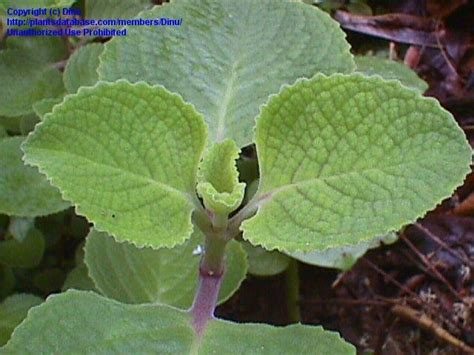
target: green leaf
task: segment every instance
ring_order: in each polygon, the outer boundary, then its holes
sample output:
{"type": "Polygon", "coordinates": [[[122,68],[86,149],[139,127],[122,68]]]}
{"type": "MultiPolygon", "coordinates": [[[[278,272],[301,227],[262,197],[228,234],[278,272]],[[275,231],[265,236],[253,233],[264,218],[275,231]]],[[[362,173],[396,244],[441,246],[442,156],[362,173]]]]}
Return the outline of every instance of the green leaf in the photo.
{"type": "Polygon", "coordinates": [[[352,13],[359,15],[372,16],[373,14],[371,7],[364,2],[357,1],[353,1],[352,3],[347,5],[347,10],[352,13]]]}
{"type": "Polygon", "coordinates": [[[0,51],[0,75],[2,82],[9,84],[0,86],[0,115],[12,117],[33,113],[32,104],[43,99],[61,96],[64,90],[60,71],[54,67],[53,63],[60,61],[67,55],[67,47],[61,38],[53,37],[9,37],[6,41],[6,49],[0,51]]]}
{"type": "Polygon", "coordinates": [[[41,262],[45,246],[45,242],[43,236],[40,231],[34,228],[29,231],[26,238],[22,242],[12,238],[6,240],[0,241],[0,263],[11,267],[30,268],[37,266],[41,262]]]}
{"type": "Polygon", "coordinates": [[[27,136],[31,131],[33,131],[36,125],[40,120],[38,116],[31,114],[30,115],[22,116],[20,119],[20,124],[19,126],[21,135],[27,136]]]}
{"type": "Polygon", "coordinates": [[[244,204],[247,204],[252,199],[256,192],[257,192],[259,183],[259,179],[256,179],[249,184],[247,185],[245,194],[244,199],[244,204]]]}
{"type": "Polygon", "coordinates": [[[113,83],[100,83],[92,88],[83,88],[75,95],[69,96],[39,125],[24,145],[25,161],[29,164],[37,166],[63,191],[65,198],[74,202],[78,213],[85,216],[95,224],[96,229],[107,232],[121,241],[129,241],[139,246],[170,247],[184,242],[192,233],[191,212],[198,203],[195,191],[197,167],[206,143],[206,128],[202,118],[191,105],[185,103],[178,95],[170,93],[162,87],[152,87],[144,83],[131,84],[125,81],[113,83]]]}
{"type": "Polygon", "coordinates": [[[39,297],[27,294],[15,294],[5,299],[0,305],[0,346],[4,345],[10,338],[11,334],[18,324],[26,317],[28,310],[32,307],[40,304],[43,300],[39,297]]]}
{"type": "Polygon", "coordinates": [[[286,270],[288,266],[291,258],[284,254],[277,251],[268,251],[263,248],[258,246],[254,246],[247,242],[243,240],[242,244],[248,256],[249,268],[248,272],[253,275],[260,276],[272,276],[280,273],[286,270]]]}
{"type": "Polygon", "coordinates": [[[239,207],[244,197],[245,189],[245,183],[239,183],[236,161],[239,156],[240,150],[236,145],[234,141],[226,140],[222,142],[214,144],[205,155],[198,171],[198,178],[197,191],[199,196],[203,198],[203,202],[207,209],[217,214],[224,215],[227,219],[227,215],[239,207]]]}
{"type": "Polygon", "coordinates": [[[205,0],[197,2],[192,0],[181,0],[141,13],[140,17],[146,19],[173,18],[183,19],[180,27],[155,26],[144,29],[138,26],[127,28],[127,36],[114,38],[106,44],[99,68],[99,77],[103,80],[112,81],[123,78],[133,81],[143,80],[151,84],[161,84],[171,91],[181,94],[185,100],[193,104],[204,115],[210,131],[210,142],[219,142],[227,138],[232,139],[241,147],[252,142],[254,121],[262,104],[266,102],[270,94],[278,92],[282,84],[292,83],[299,77],[310,77],[317,73],[351,72],[354,66],[344,34],[330,17],[312,6],[296,2],[263,0],[259,1],[243,0],[205,0]]]}
{"type": "Polygon", "coordinates": [[[13,290],[15,288],[16,282],[15,276],[10,268],[1,264],[0,265],[0,298],[2,298],[10,294],[13,290]]]}
{"type": "Polygon", "coordinates": [[[11,134],[20,134],[20,124],[22,119],[22,115],[17,117],[0,117],[0,122],[1,126],[11,134]]]}
{"type": "Polygon", "coordinates": [[[257,122],[256,141],[260,167],[260,187],[252,204],[258,206],[257,215],[241,224],[245,238],[255,245],[261,245],[270,250],[276,248],[287,252],[312,251],[357,244],[398,229],[419,217],[453,192],[470,170],[471,150],[462,131],[448,112],[441,108],[438,102],[401,86],[397,81],[385,81],[378,77],[365,77],[359,74],[347,75],[317,76],[310,80],[302,80],[291,87],[286,87],[265,106],[257,122]]]}
{"type": "Polygon", "coordinates": [[[7,132],[5,128],[2,126],[0,126],[0,138],[6,137],[7,136],[7,132]]]}
{"type": "Polygon", "coordinates": [[[44,176],[40,174],[36,168],[25,166],[22,160],[22,153],[20,147],[24,137],[10,137],[0,139],[0,174],[0,208],[0,213],[18,216],[28,217],[32,217],[45,215],[60,211],[68,207],[68,203],[63,201],[58,190],[50,185],[44,176]]]}
{"type": "Polygon", "coordinates": [[[45,294],[50,294],[54,292],[58,292],[61,288],[65,281],[67,275],[66,275],[65,271],[59,268],[52,267],[52,268],[43,269],[37,273],[35,275],[33,279],[33,286],[37,288],[45,294]]]}
{"type": "Polygon", "coordinates": [[[420,79],[416,73],[404,64],[391,60],[370,56],[360,56],[354,58],[357,68],[356,70],[368,76],[375,75],[379,75],[386,79],[392,79],[399,80],[403,85],[416,90],[422,93],[428,89],[428,85],[424,80],[420,79]]]}
{"type": "Polygon", "coordinates": [[[66,88],[69,93],[74,93],[82,86],[93,86],[98,80],[98,75],[97,70],[99,63],[99,56],[103,50],[103,44],[99,43],[94,43],[81,47],[73,53],[73,54],[69,59],[64,71],[63,80],[66,88]]]}
{"type": "Polygon", "coordinates": [[[203,339],[198,354],[214,354],[217,352],[224,354],[335,354],[340,355],[355,354],[355,348],[350,344],[341,339],[338,333],[326,331],[321,327],[294,324],[284,327],[279,327],[263,324],[241,324],[220,320],[215,320],[209,324],[203,339]]]}
{"type": "Polygon", "coordinates": [[[69,289],[73,289],[91,291],[95,291],[96,287],[93,281],[89,276],[87,266],[83,263],[81,263],[71,270],[67,276],[61,289],[63,292],[69,289]]]}
{"type": "Polygon", "coordinates": [[[47,113],[51,112],[54,106],[62,102],[63,98],[59,97],[60,98],[51,98],[42,100],[37,102],[33,104],[33,109],[37,116],[42,120],[47,113]]]}
{"type": "MultiPolygon", "coordinates": [[[[195,232],[191,238],[183,244],[170,249],[162,249],[138,248],[128,243],[118,243],[111,237],[93,230],[88,236],[85,248],[85,261],[89,269],[89,272],[97,287],[106,296],[127,303],[147,303],[154,302],[172,305],[183,309],[191,306],[198,284],[198,270],[201,257],[201,252],[204,241],[201,233],[195,232]]],[[[247,267],[246,255],[238,242],[230,241],[226,257],[227,269],[221,289],[219,298],[220,304],[228,299],[239,287],[246,275],[247,267]]]]}
{"type": "Polygon", "coordinates": [[[149,0],[85,0],[85,11],[84,16],[85,18],[102,19],[131,18],[137,15],[141,11],[151,7],[153,3],[149,0]]]}
{"type": "Polygon", "coordinates": [[[210,354],[218,352],[225,354],[277,354],[305,353],[326,354],[355,354],[355,348],[341,339],[338,334],[324,330],[320,327],[306,326],[298,324],[285,327],[277,327],[261,324],[240,324],[219,320],[211,320],[202,338],[197,337],[192,328],[189,314],[171,307],[153,304],[133,305],[125,305],[90,292],[68,291],[60,295],[50,296],[44,304],[31,310],[26,319],[14,332],[11,339],[1,351],[2,354],[75,353],[121,353],[128,354],[139,353],[162,354],[210,354]],[[51,327],[50,324],[60,324],[60,327],[51,327]]]}
{"type": "Polygon", "coordinates": [[[292,253],[291,256],[302,262],[312,265],[340,269],[344,271],[351,269],[358,259],[365,254],[367,250],[377,248],[382,244],[387,245],[396,241],[397,237],[396,233],[388,233],[387,235],[375,238],[369,241],[361,242],[355,245],[347,246],[336,248],[332,248],[322,251],[316,251],[308,253],[292,253]]]}

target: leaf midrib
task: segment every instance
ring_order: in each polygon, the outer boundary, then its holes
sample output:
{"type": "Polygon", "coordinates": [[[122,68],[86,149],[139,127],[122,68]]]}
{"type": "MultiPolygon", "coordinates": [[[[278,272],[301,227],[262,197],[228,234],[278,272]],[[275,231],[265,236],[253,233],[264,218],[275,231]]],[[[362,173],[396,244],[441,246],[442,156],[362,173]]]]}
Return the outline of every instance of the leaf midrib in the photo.
{"type": "MultiPolygon", "coordinates": [[[[247,15],[238,21],[235,25],[237,31],[237,35],[233,34],[232,39],[233,45],[229,47],[232,48],[231,59],[230,72],[222,98],[221,96],[222,103],[219,107],[217,113],[217,117],[216,142],[220,142],[226,137],[225,133],[226,129],[225,124],[228,117],[227,115],[230,104],[234,95],[234,89],[238,76],[236,69],[239,64],[240,64],[241,60],[240,54],[243,52],[238,49],[242,48],[241,41],[247,36],[246,32],[247,26],[246,21],[249,16],[247,15]]],[[[250,12],[250,4],[248,8],[250,12]]],[[[233,17],[231,21],[235,21],[233,17]]]]}
{"type": "Polygon", "coordinates": [[[263,193],[260,198],[261,201],[271,199],[275,195],[279,193],[293,188],[297,188],[314,183],[337,179],[347,176],[354,175],[361,175],[365,173],[372,172],[379,172],[384,174],[388,174],[383,169],[400,167],[412,164],[418,164],[421,162],[414,161],[410,161],[397,164],[389,165],[382,167],[384,168],[377,167],[362,169],[363,170],[345,172],[325,177],[316,177],[293,183],[288,184],[275,188],[263,193]]]}
{"type": "Polygon", "coordinates": [[[225,137],[225,122],[227,117],[227,113],[229,105],[233,96],[234,90],[233,90],[235,82],[237,78],[236,66],[239,64],[237,58],[233,63],[230,72],[231,72],[228,80],[227,81],[227,85],[222,98],[222,104],[219,108],[217,116],[218,123],[216,133],[216,141],[218,142],[222,141],[225,137]]]}

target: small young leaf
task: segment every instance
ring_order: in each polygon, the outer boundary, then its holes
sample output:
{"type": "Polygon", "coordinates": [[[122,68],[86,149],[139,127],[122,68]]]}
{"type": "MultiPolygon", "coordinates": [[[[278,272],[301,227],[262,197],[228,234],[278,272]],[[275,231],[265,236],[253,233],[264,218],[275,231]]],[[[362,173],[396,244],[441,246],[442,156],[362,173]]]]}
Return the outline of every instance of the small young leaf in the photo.
{"type": "Polygon", "coordinates": [[[191,105],[185,103],[178,95],[170,93],[162,87],[152,87],[144,83],[131,84],[125,81],[113,83],[101,83],[91,88],[83,88],[75,95],[69,96],[39,125],[24,145],[25,161],[29,164],[37,166],[51,178],[52,183],[62,190],[65,197],[75,203],[79,214],[85,215],[101,231],[105,231],[122,241],[130,241],[139,246],[170,247],[185,241],[192,233],[191,213],[197,200],[195,193],[197,167],[206,144],[206,129],[204,121],[191,105]]]}
{"type": "Polygon", "coordinates": [[[63,201],[58,190],[50,185],[44,176],[40,174],[36,168],[26,166],[22,160],[22,153],[20,147],[24,137],[10,137],[0,139],[0,176],[0,213],[18,216],[31,217],[46,215],[63,210],[69,206],[68,202],[63,201]]]}
{"type": "Polygon", "coordinates": [[[96,287],[93,281],[89,276],[87,266],[83,263],[81,263],[71,270],[67,276],[61,289],[63,292],[69,289],[73,289],[89,291],[95,291],[96,287]]]}
{"type": "Polygon", "coordinates": [[[368,241],[361,242],[355,245],[346,246],[337,248],[331,248],[326,250],[307,253],[292,253],[291,256],[302,262],[312,265],[339,269],[346,271],[352,267],[360,257],[364,255],[367,250],[379,247],[382,243],[386,245],[390,244],[396,241],[397,237],[396,233],[389,233],[382,237],[378,237],[368,241]]]}
{"type": "Polygon", "coordinates": [[[272,276],[280,273],[286,270],[288,266],[290,261],[290,257],[284,254],[277,251],[268,251],[263,248],[258,246],[254,246],[247,242],[243,240],[242,244],[248,256],[249,268],[248,272],[253,275],[260,276],[272,276]]]}
{"type": "Polygon", "coordinates": [[[416,73],[404,64],[395,61],[372,56],[359,56],[354,58],[357,67],[356,71],[364,74],[368,76],[375,75],[379,75],[386,79],[392,79],[399,80],[404,85],[410,88],[412,88],[422,93],[428,89],[428,84],[418,77],[416,73]]]}
{"type": "Polygon", "coordinates": [[[462,131],[451,116],[434,99],[424,98],[414,91],[403,87],[396,81],[385,81],[378,77],[365,77],[359,74],[347,75],[337,74],[329,77],[319,75],[310,80],[302,80],[291,87],[286,87],[265,106],[257,122],[256,141],[260,167],[260,185],[254,201],[258,208],[257,215],[243,223],[244,238],[253,244],[261,245],[270,250],[276,248],[287,252],[320,250],[356,244],[393,231],[421,216],[450,194],[459,185],[470,170],[471,150],[462,131]]]}
{"type": "MultiPolygon", "coordinates": [[[[99,290],[106,296],[127,303],[148,303],[155,302],[166,304],[185,309],[191,306],[198,284],[198,271],[204,241],[201,233],[195,232],[192,237],[183,244],[170,249],[165,248],[156,250],[149,248],[138,248],[128,243],[119,243],[104,233],[92,231],[87,238],[85,249],[85,261],[89,269],[90,274],[99,290]]],[[[247,267],[246,255],[238,242],[230,241],[226,256],[226,271],[219,298],[221,303],[229,298],[239,287],[246,275],[247,267]]]]}
{"type": "Polygon", "coordinates": [[[26,238],[20,242],[14,238],[0,241],[0,263],[11,267],[30,268],[37,266],[41,261],[45,247],[45,242],[43,236],[39,230],[33,228],[28,233],[26,238]]]}
{"type": "Polygon", "coordinates": [[[193,330],[189,313],[166,306],[154,304],[128,305],[104,298],[94,293],[69,290],[63,294],[50,296],[46,302],[30,311],[25,321],[16,329],[7,345],[0,350],[0,354],[75,353],[115,353],[134,354],[139,353],[162,354],[211,354],[215,353],[230,354],[289,354],[297,352],[303,354],[355,354],[355,348],[341,339],[337,333],[325,331],[320,327],[308,326],[297,324],[284,327],[278,327],[262,324],[239,324],[216,319],[210,320],[208,327],[202,337],[198,337],[193,330]],[[60,327],[51,327],[50,324],[60,324],[60,327]]]}
{"type": "Polygon", "coordinates": [[[27,294],[15,294],[5,299],[0,305],[0,346],[3,346],[10,338],[11,334],[18,324],[26,317],[28,310],[32,307],[40,304],[44,300],[39,297],[27,294]]]}
{"type": "Polygon", "coordinates": [[[216,214],[227,215],[239,207],[243,199],[245,191],[245,183],[239,183],[236,161],[238,159],[240,151],[234,142],[230,140],[226,140],[222,142],[214,144],[204,156],[198,172],[198,180],[197,191],[199,196],[203,198],[204,204],[208,210],[215,212],[216,214]]]}
{"type": "Polygon", "coordinates": [[[260,107],[267,99],[270,94],[278,92],[282,84],[292,83],[299,77],[310,77],[317,73],[351,72],[354,66],[344,34],[330,17],[312,6],[296,2],[263,0],[256,1],[246,0],[205,0],[197,2],[193,0],[181,0],[140,13],[140,17],[153,20],[163,18],[182,19],[181,27],[165,26],[153,26],[144,31],[140,26],[129,26],[127,36],[114,38],[106,44],[99,68],[99,77],[103,80],[112,81],[123,78],[133,81],[143,80],[151,84],[160,84],[172,91],[181,94],[185,100],[195,105],[198,111],[204,114],[210,130],[210,142],[219,142],[226,138],[234,139],[240,148],[252,142],[254,120],[260,107]]]}
{"type": "MultiPolygon", "coordinates": [[[[63,80],[66,88],[69,93],[75,93],[82,86],[93,86],[98,80],[98,75],[97,70],[99,63],[99,56],[103,50],[103,45],[100,43],[93,43],[82,47],[75,51],[69,59],[64,71],[63,80]]],[[[111,6],[112,9],[115,6],[111,6]]]]}
{"type": "Polygon", "coordinates": [[[60,72],[51,64],[63,59],[67,52],[67,48],[61,38],[53,37],[9,37],[6,41],[6,49],[0,51],[0,75],[3,83],[0,87],[0,115],[12,117],[33,113],[32,104],[45,98],[61,97],[64,90],[60,72]]]}

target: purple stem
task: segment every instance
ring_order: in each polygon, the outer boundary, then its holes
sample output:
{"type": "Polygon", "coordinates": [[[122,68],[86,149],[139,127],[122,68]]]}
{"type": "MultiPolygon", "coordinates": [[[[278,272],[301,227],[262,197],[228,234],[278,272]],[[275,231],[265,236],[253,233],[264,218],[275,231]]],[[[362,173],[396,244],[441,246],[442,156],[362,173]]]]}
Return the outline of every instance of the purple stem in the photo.
{"type": "Polygon", "coordinates": [[[201,269],[200,272],[200,278],[197,293],[191,309],[191,313],[193,317],[193,326],[198,336],[201,337],[206,327],[208,321],[214,317],[214,311],[216,306],[220,288],[223,278],[223,272],[216,274],[209,273],[201,269]]]}

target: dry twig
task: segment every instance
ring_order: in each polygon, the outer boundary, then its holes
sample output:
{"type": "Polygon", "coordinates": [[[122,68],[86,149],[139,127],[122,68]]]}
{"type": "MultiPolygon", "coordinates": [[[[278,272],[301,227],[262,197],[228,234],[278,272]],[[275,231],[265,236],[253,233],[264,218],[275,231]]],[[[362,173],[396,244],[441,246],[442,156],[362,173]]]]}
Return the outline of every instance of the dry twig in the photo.
{"type": "Polygon", "coordinates": [[[410,307],[403,305],[396,305],[392,307],[392,312],[396,315],[406,320],[416,323],[419,327],[431,332],[434,335],[440,339],[460,349],[469,354],[474,354],[474,349],[466,344],[461,340],[457,338],[444,329],[425,314],[422,313],[415,310],[410,307]]]}

